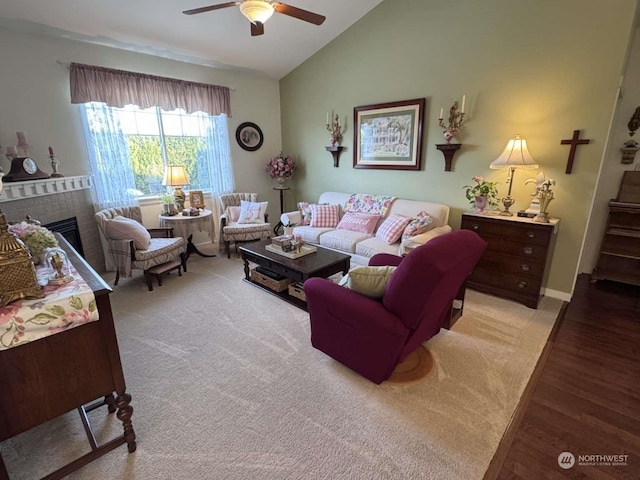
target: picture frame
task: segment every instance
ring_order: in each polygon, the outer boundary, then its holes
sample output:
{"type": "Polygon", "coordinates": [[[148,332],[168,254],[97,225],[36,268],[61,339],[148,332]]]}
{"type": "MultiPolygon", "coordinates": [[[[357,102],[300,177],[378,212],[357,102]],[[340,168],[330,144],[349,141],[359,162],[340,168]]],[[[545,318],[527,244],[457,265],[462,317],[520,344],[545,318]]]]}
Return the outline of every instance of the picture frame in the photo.
{"type": "Polygon", "coordinates": [[[204,209],[205,207],[203,192],[201,191],[190,191],[189,194],[189,198],[190,206],[194,208],[204,209]]]}
{"type": "Polygon", "coordinates": [[[414,99],[354,107],[354,153],[353,168],[370,169],[411,170],[421,170],[423,117],[426,98],[414,99]]]}
{"type": "Polygon", "coordinates": [[[237,127],[236,132],[236,139],[240,147],[247,151],[256,151],[262,146],[264,138],[263,139],[263,134],[259,126],[251,122],[244,122],[237,127]]]}

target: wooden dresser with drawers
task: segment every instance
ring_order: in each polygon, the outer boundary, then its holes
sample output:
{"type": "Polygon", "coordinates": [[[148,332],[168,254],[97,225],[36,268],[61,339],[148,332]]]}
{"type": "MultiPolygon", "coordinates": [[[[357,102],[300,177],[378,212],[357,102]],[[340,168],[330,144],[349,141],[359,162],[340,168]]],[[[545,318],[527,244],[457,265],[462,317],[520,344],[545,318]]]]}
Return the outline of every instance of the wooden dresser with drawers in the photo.
{"type": "Polygon", "coordinates": [[[467,287],[483,292],[518,301],[531,308],[537,308],[543,283],[544,274],[547,267],[559,219],[551,219],[551,223],[534,223],[532,219],[514,216],[500,216],[496,214],[470,213],[463,213],[462,217],[461,228],[476,231],[488,244],[487,249],[467,281],[467,287]]]}

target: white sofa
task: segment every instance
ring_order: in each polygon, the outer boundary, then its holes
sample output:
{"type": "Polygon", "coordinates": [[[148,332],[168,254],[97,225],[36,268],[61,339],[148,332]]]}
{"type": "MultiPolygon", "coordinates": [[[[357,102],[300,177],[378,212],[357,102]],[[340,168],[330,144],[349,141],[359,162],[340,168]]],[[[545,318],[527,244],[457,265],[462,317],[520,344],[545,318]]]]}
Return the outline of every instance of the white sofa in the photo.
{"type": "MultiPolygon", "coordinates": [[[[387,253],[397,255],[407,254],[409,250],[425,243],[431,239],[447,233],[452,230],[448,223],[449,209],[447,205],[435,203],[396,198],[384,217],[379,220],[376,226],[376,231],[386,217],[394,213],[408,217],[414,217],[421,211],[427,212],[433,219],[433,228],[424,233],[390,245],[373,235],[347,230],[338,230],[334,228],[325,228],[306,226],[301,226],[302,218],[299,211],[288,212],[281,214],[281,220],[284,225],[297,224],[292,233],[300,234],[304,242],[347,253],[351,255],[351,264],[367,265],[370,257],[378,253],[387,253]]],[[[317,204],[335,204],[340,205],[340,215],[342,218],[344,206],[350,197],[351,193],[337,192],[325,192],[320,195],[317,204]]]]}

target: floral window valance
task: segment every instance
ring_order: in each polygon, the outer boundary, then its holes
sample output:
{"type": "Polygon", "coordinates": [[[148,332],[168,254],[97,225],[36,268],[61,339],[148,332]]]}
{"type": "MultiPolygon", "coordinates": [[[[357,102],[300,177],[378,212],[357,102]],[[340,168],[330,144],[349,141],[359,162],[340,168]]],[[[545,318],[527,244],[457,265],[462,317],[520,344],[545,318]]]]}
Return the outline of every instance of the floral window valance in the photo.
{"type": "Polygon", "coordinates": [[[225,87],[131,72],[88,65],[71,63],[70,70],[71,103],[103,102],[112,107],[123,107],[130,104],[145,108],[157,106],[168,112],[180,108],[189,113],[201,111],[213,116],[224,114],[231,117],[229,88],[225,87]]]}

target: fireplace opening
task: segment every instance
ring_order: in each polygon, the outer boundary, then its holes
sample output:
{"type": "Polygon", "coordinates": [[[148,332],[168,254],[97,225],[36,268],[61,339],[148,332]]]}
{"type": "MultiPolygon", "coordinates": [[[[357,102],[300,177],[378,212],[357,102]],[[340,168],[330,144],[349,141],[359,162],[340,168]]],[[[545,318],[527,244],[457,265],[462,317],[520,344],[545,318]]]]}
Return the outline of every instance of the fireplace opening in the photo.
{"type": "Polygon", "coordinates": [[[43,226],[54,232],[60,233],[72,246],[84,259],[84,253],[78,227],[77,219],[75,216],[70,218],[50,223],[43,226]]]}

